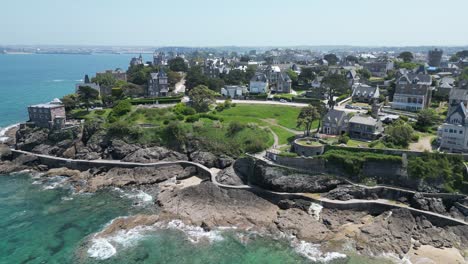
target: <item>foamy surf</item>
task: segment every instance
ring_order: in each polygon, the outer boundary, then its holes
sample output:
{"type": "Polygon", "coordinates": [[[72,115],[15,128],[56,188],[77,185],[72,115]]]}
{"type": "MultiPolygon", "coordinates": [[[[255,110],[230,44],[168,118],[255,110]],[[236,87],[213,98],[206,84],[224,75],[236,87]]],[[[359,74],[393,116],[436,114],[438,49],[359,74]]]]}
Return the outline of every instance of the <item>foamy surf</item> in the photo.
{"type": "MultiPolygon", "coordinates": [[[[196,244],[205,241],[210,243],[223,240],[223,238],[220,232],[216,230],[206,231],[199,227],[185,224],[179,220],[173,220],[167,223],[157,223],[152,226],[140,226],[127,230],[121,230],[111,235],[103,237],[97,232],[91,240],[91,245],[87,251],[89,257],[102,260],[107,259],[117,254],[119,248],[127,248],[136,246],[138,242],[145,237],[158,230],[177,230],[183,232],[191,243],[196,244]]],[[[104,229],[115,221],[115,219],[106,225],[104,229]]],[[[228,229],[228,227],[224,227],[223,230],[228,229]]]]}
{"type": "Polygon", "coordinates": [[[14,124],[9,126],[8,126],[4,128],[0,128],[0,143],[2,143],[6,142],[9,138],[10,137],[6,136],[6,132],[11,129],[15,127],[19,126],[19,124],[14,124]]]}
{"type": "Polygon", "coordinates": [[[315,262],[329,262],[336,259],[343,258],[348,257],[344,254],[336,252],[328,252],[324,253],[319,249],[320,245],[310,243],[305,241],[294,239],[293,239],[291,243],[292,246],[297,253],[315,262]]]}

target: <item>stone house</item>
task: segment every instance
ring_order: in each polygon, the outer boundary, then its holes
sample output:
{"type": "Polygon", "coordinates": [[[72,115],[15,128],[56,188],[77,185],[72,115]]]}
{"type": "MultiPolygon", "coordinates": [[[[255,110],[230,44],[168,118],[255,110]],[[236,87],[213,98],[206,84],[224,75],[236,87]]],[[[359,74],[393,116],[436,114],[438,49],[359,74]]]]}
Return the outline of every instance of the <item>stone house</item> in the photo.
{"type": "Polygon", "coordinates": [[[468,152],[468,115],[466,105],[461,102],[457,105],[452,107],[444,123],[439,127],[438,134],[440,142],[440,148],[452,152],[468,152]]]}
{"type": "Polygon", "coordinates": [[[382,123],[380,120],[369,117],[361,116],[357,115],[352,117],[349,121],[348,132],[351,138],[366,140],[374,140],[380,137],[384,131],[382,123]]]}
{"type": "Polygon", "coordinates": [[[29,121],[34,123],[36,126],[50,129],[57,128],[61,128],[65,125],[66,119],[66,114],[64,106],[59,99],[55,99],[49,103],[43,104],[32,105],[28,107],[29,121]]]}
{"type": "Polygon", "coordinates": [[[375,62],[371,62],[365,63],[363,64],[363,68],[369,70],[370,73],[375,77],[384,77],[387,75],[388,71],[393,70],[395,64],[391,61],[377,61],[375,62]]]}
{"type": "Polygon", "coordinates": [[[153,55],[153,65],[158,66],[168,65],[167,64],[167,58],[165,53],[163,52],[154,52],[153,55]]]}
{"type": "Polygon", "coordinates": [[[291,91],[292,79],[291,81],[290,77],[277,66],[268,66],[265,73],[269,82],[270,87],[270,91],[274,93],[290,93],[291,91]]]}
{"type": "Polygon", "coordinates": [[[369,103],[373,103],[374,101],[378,101],[378,100],[380,96],[380,91],[378,85],[377,87],[373,87],[365,84],[358,84],[353,87],[352,97],[352,101],[354,102],[369,103]]]}
{"type": "Polygon", "coordinates": [[[150,97],[162,97],[167,96],[169,92],[168,81],[168,77],[164,70],[162,68],[159,72],[155,73],[151,73],[150,79],[148,83],[148,87],[147,96],[150,97]]]}
{"type": "Polygon", "coordinates": [[[102,90],[102,89],[98,83],[94,83],[90,82],[88,75],[85,75],[84,81],[75,85],[75,93],[78,93],[81,86],[82,87],[87,86],[97,91],[101,95],[103,91],[102,90]]]}
{"type": "Polygon", "coordinates": [[[142,65],[144,64],[143,59],[141,54],[140,53],[139,57],[133,57],[130,62],[130,65],[133,66],[142,65]]]}
{"type": "Polygon", "coordinates": [[[346,72],[345,76],[348,82],[349,87],[352,87],[354,84],[359,83],[360,79],[360,78],[356,71],[354,70],[350,70],[346,72]]]}
{"type": "Polygon", "coordinates": [[[321,133],[331,135],[341,135],[347,132],[348,128],[349,117],[347,113],[344,111],[342,111],[334,109],[330,109],[326,115],[324,116],[322,120],[322,124],[321,133]]]}
{"type": "Polygon", "coordinates": [[[318,89],[321,88],[322,84],[322,81],[324,77],[322,76],[317,76],[312,82],[311,84],[312,88],[318,89]]]}
{"type": "Polygon", "coordinates": [[[452,108],[454,107],[458,107],[460,104],[461,103],[466,107],[468,107],[468,90],[464,89],[452,88],[449,94],[449,110],[448,112],[450,113],[452,108]]]}
{"type": "Polygon", "coordinates": [[[392,107],[394,109],[410,111],[418,111],[426,108],[430,106],[432,94],[432,76],[424,74],[419,74],[409,73],[400,77],[396,82],[396,86],[395,93],[393,98],[392,107]]]}
{"type": "Polygon", "coordinates": [[[250,93],[255,94],[261,94],[268,93],[269,89],[269,83],[266,74],[262,73],[256,73],[252,78],[250,81],[249,90],[250,93]]]}

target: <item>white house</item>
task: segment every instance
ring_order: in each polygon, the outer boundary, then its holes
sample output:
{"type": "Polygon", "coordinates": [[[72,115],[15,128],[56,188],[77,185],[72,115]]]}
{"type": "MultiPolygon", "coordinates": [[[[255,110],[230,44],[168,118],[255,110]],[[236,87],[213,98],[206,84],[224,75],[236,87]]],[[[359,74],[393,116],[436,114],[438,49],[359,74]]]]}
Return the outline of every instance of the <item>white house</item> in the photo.
{"type": "Polygon", "coordinates": [[[235,97],[240,97],[246,95],[248,91],[246,87],[244,86],[225,86],[221,89],[221,93],[224,97],[237,98],[235,97]]]}
{"type": "Polygon", "coordinates": [[[440,128],[439,126],[438,134],[440,141],[440,148],[443,150],[447,150],[451,152],[468,152],[468,118],[467,109],[461,101],[457,107],[453,107],[449,113],[445,122],[440,128]]]}
{"type": "Polygon", "coordinates": [[[264,73],[256,73],[250,81],[249,90],[249,92],[255,94],[259,94],[268,93],[269,83],[267,77],[264,73]]]}

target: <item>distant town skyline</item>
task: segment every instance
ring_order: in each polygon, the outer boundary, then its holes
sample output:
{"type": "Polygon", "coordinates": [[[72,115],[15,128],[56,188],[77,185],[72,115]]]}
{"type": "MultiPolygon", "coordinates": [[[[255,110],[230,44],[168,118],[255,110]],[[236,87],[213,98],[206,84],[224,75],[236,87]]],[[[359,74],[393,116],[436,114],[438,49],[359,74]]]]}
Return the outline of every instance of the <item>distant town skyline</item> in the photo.
{"type": "Polygon", "coordinates": [[[137,2],[124,0],[80,1],[64,0],[60,1],[50,0],[36,1],[27,0],[2,3],[2,15],[0,19],[0,45],[81,45],[152,46],[306,46],[329,45],[375,46],[468,46],[468,35],[462,30],[468,27],[468,22],[465,18],[465,10],[468,10],[468,0],[448,0],[443,2],[432,0],[417,0],[411,1],[395,0],[390,3],[377,3],[371,0],[342,1],[338,0],[293,0],[286,2],[259,0],[243,0],[223,2],[213,0],[187,1],[160,1],[142,0],[137,2]]]}

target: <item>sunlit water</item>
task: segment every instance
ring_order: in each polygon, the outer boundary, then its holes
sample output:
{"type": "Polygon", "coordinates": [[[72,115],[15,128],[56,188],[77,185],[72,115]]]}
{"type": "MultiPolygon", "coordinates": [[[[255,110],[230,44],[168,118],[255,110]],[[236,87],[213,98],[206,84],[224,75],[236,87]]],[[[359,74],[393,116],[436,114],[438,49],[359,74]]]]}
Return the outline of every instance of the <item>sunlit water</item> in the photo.
{"type": "Polygon", "coordinates": [[[46,183],[41,183],[27,174],[6,175],[0,176],[0,241],[0,263],[214,263],[317,263],[311,260],[322,260],[335,259],[328,263],[381,263],[362,258],[338,258],[334,255],[320,252],[317,247],[309,244],[293,243],[288,239],[267,237],[244,233],[231,229],[206,232],[196,227],[184,226],[176,222],[156,228],[136,229],[102,240],[93,240],[94,236],[115,218],[148,212],[153,207],[152,202],[140,195],[130,195],[122,191],[108,190],[93,194],[73,194],[71,190],[61,184],[62,180],[58,178],[46,183]]]}

